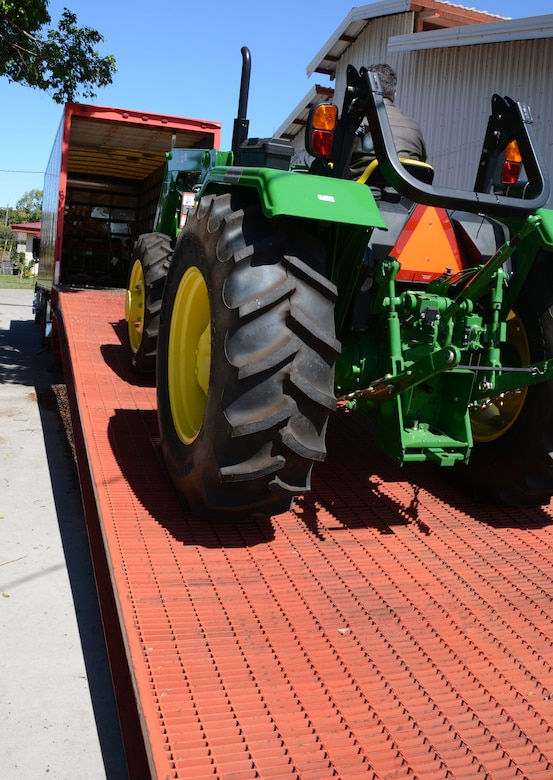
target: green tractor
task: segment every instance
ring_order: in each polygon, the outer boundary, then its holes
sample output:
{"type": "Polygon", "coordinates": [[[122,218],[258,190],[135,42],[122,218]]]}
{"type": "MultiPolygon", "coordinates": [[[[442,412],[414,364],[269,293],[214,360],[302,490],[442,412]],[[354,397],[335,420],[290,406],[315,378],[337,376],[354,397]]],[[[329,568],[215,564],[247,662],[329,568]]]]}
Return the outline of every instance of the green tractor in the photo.
{"type": "MultiPolygon", "coordinates": [[[[343,408],[370,416],[376,445],[399,464],[427,461],[445,467],[485,498],[511,504],[544,504],[553,495],[553,254],[553,212],[544,209],[550,188],[535,141],[529,108],[495,94],[473,192],[434,187],[431,166],[397,159],[377,74],[349,67],[343,111],[327,105],[312,107],[306,130],[306,147],[313,159],[310,169],[290,170],[291,147],[275,139],[248,139],[245,112],[250,63],[245,47],[241,93],[231,153],[204,153],[192,172],[174,169],[172,192],[181,197],[193,175],[194,203],[173,247],[169,230],[151,253],[145,238],[139,240],[127,298],[127,312],[133,310],[133,283],[142,284],[146,316],[139,336],[128,318],[135,364],[155,364],[161,446],[169,474],[184,504],[198,514],[234,520],[256,514],[271,515],[288,510],[294,497],[309,491],[314,463],[324,460],[328,415],[343,408]],[[348,178],[353,140],[363,118],[367,116],[377,159],[357,182],[348,178]]],[[[173,199],[166,213],[178,213],[173,199]]]]}

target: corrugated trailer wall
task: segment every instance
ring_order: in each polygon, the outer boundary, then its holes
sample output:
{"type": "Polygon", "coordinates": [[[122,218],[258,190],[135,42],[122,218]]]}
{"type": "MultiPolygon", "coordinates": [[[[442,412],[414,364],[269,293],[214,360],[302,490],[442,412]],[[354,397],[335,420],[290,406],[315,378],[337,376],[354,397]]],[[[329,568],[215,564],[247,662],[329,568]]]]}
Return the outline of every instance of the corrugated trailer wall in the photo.
{"type": "Polygon", "coordinates": [[[405,112],[417,118],[422,126],[428,149],[429,160],[436,169],[435,182],[440,185],[471,189],[474,183],[488,116],[491,96],[495,93],[506,95],[529,105],[532,111],[537,139],[550,175],[553,179],[553,102],[551,94],[551,75],[553,71],[553,41],[549,38],[402,52],[394,52],[392,42],[389,59],[396,66],[400,87],[398,91],[398,103],[405,112]]]}
{"type": "Polygon", "coordinates": [[[41,223],[41,244],[38,280],[49,287],[52,283],[54,263],[54,253],[58,214],[60,191],[60,175],[64,121],[63,117],[58,128],[45,173],[41,223]]]}

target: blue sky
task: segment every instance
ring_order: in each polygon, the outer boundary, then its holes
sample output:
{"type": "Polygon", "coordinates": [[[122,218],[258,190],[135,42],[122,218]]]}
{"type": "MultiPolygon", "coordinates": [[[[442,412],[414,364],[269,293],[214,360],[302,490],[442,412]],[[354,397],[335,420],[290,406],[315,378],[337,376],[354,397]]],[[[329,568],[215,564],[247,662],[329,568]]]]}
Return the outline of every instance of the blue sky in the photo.
{"type": "MultiPolygon", "coordinates": [[[[211,0],[205,4],[157,0],[153,2],[115,0],[51,0],[48,7],[54,25],[66,5],[76,14],[79,25],[97,28],[107,40],[99,47],[101,54],[115,54],[118,70],[113,85],[99,90],[94,104],[215,120],[223,123],[222,148],[230,148],[233,122],[237,109],[242,58],[239,50],[245,45],[251,50],[252,68],[248,114],[251,136],[270,137],[314,83],[331,85],[326,77],[319,75],[307,79],[306,68],[352,8],[365,4],[347,0],[331,3],[313,0],[281,0],[266,4],[249,0],[211,0]]],[[[63,110],[48,95],[0,79],[0,206],[13,206],[29,190],[43,188],[43,174],[63,110]]],[[[459,4],[496,14],[515,18],[551,13],[549,0],[527,0],[523,4],[511,0],[484,0],[459,4]]]]}

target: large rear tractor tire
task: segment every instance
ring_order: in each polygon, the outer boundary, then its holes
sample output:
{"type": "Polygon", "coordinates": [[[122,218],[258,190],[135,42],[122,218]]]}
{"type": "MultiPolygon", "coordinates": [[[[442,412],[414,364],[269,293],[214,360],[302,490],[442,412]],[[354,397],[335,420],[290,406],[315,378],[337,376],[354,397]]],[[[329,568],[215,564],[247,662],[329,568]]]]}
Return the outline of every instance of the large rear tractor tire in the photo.
{"type": "Polygon", "coordinates": [[[140,236],[135,245],[132,256],[128,280],[125,307],[125,317],[127,324],[128,341],[132,356],[132,367],[140,374],[155,372],[160,310],[164,286],[172,250],[171,240],[167,235],[160,233],[148,233],[140,236]]]}
{"type": "Polygon", "coordinates": [[[325,459],[325,436],[329,412],[335,409],[334,363],[340,347],[335,338],[334,315],[335,288],[324,274],[325,248],[291,219],[265,219],[256,198],[243,194],[204,197],[178,239],[166,283],[159,332],[157,373],[158,415],[163,455],[174,486],[186,506],[199,515],[236,520],[256,514],[268,516],[289,510],[293,496],[309,490],[313,462],[325,459]]]}
{"type": "MultiPolygon", "coordinates": [[[[458,471],[464,484],[478,497],[485,497],[499,503],[510,505],[542,505],[549,502],[553,493],[553,379],[524,389],[491,398],[472,414],[474,448],[469,466],[461,466],[458,471]]],[[[553,358],[553,267],[551,254],[542,253],[537,258],[508,322],[504,361],[506,365],[524,365],[553,358]]]]}

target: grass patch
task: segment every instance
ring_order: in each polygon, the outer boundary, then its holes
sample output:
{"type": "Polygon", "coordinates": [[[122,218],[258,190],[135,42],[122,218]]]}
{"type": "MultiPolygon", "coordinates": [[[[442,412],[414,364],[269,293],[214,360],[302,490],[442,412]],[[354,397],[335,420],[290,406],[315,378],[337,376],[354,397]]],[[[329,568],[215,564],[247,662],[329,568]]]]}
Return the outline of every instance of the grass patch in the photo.
{"type": "Polygon", "coordinates": [[[21,277],[17,275],[0,274],[0,289],[34,289],[36,278],[35,276],[25,277],[21,277]]]}

